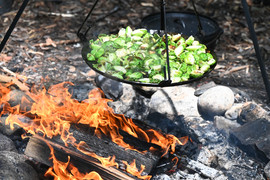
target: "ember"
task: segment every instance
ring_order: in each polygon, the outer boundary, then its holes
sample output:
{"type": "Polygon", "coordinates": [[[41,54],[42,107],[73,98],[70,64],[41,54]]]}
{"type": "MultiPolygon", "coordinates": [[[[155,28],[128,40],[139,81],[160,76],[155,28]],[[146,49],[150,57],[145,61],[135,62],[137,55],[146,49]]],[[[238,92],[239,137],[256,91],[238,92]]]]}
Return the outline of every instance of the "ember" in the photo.
{"type": "MultiPolygon", "coordinates": [[[[83,141],[74,138],[73,134],[69,132],[71,124],[81,124],[86,125],[95,129],[95,135],[101,138],[102,134],[110,137],[113,142],[125,148],[138,151],[124,141],[122,136],[119,132],[120,129],[133,136],[141,140],[160,146],[164,155],[168,153],[174,153],[177,144],[184,145],[189,138],[185,137],[179,139],[174,136],[169,134],[165,135],[157,131],[152,129],[145,131],[143,130],[133,123],[132,119],[127,118],[123,115],[119,115],[114,113],[107,103],[112,100],[104,98],[103,92],[99,89],[95,89],[90,92],[88,98],[82,102],[72,99],[72,95],[68,91],[67,85],[73,85],[67,82],[51,86],[47,91],[44,87],[40,90],[32,88],[31,92],[27,92],[26,95],[30,97],[31,101],[24,99],[21,101],[27,101],[27,104],[31,105],[30,111],[21,110],[20,105],[12,107],[8,102],[10,99],[8,86],[1,86],[1,105],[3,108],[1,115],[8,113],[11,113],[6,120],[6,124],[10,124],[11,128],[17,125],[24,128],[26,132],[33,135],[38,134],[51,139],[56,136],[60,136],[65,145],[65,146],[72,145],[83,153],[96,158],[105,166],[113,166],[117,168],[119,166],[115,161],[115,157],[101,157],[92,152],[86,151],[85,150],[88,145],[83,141]],[[25,122],[20,120],[20,115],[29,116],[34,117],[33,121],[25,122]]],[[[63,163],[58,161],[53,155],[53,149],[51,148],[54,165],[53,164],[54,174],[51,167],[45,175],[50,175],[62,177],[70,177],[69,173],[76,177],[84,177],[78,173],[75,167],[68,171],[66,167],[72,168],[68,166],[69,162],[63,163]]],[[[126,171],[142,179],[146,179],[150,177],[141,175],[144,169],[144,165],[141,165],[141,170],[137,170],[135,162],[134,160],[130,165],[128,162],[123,162],[127,167],[126,171]]],[[[155,147],[151,147],[150,151],[156,151],[155,147]]]]}

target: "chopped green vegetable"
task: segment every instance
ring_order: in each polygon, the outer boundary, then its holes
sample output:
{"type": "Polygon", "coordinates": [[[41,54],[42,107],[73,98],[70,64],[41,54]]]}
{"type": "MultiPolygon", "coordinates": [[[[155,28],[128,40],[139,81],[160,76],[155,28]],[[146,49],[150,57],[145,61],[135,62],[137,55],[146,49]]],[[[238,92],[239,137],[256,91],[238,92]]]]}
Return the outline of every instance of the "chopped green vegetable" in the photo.
{"type": "Polygon", "coordinates": [[[185,57],[184,60],[185,63],[191,65],[193,65],[195,63],[195,59],[192,53],[190,52],[188,52],[185,57]]]}
{"type": "Polygon", "coordinates": [[[87,55],[87,59],[90,61],[95,61],[96,60],[93,54],[89,53],[87,55]]]}
{"type": "Polygon", "coordinates": [[[143,74],[139,72],[135,72],[127,76],[130,78],[137,79],[138,79],[142,77],[143,75],[143,74]]]}
{"type": "Polygon", "coordinates": [[[117,71],[122,72],[124,74],[127,72],[125,68],[121,66],[113,66],[113,68],[117,71]]]}
{"type": "Polygon", "coordinates": [[[132,32],[132,36],[134,36],[141,37],[147,33],[147,30],[145,29],[137,29],[132,32]]]}
{"type": "Polygon", "coordinates": [[[194,41],[194,37],[192,36],[191,36],[184,42],[188,45],[191,45],[194,41]]]}
{"type": "MultiPolygon", "coordinates": [[[[119,30],[118,34],[114,34],[108,35],[104,34],[100,34],[97,40],[90,40],[89,44],[91,51],[87,55],[87,59],[93,63],[93,67],[100,71],[108,74],[120,79],[145,83],[158,83],[164,80],[164,67],[166,67],[167,55],[166,50],[165,37],[155,33],[151,34],[145,29],[138,29],[132,30],[129,26],[119,30]]],[[[206,46],[198,41],[192,36],[191,36],[186,39],[180,34],[168,34],[169,57],[171,73],[171,79],[173,83],[177,82],[186,81],[192,78],[197,78],[202,76],[205,72],[209,71],[210,67],[216,63],[216,60],[211,53],[208,52],[206,46]]]]}

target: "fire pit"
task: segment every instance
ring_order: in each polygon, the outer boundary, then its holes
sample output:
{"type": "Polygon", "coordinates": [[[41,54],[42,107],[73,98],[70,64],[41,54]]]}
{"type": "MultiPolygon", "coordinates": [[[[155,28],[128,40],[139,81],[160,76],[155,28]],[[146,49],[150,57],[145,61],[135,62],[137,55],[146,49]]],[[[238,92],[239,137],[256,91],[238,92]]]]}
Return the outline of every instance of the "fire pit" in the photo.
{"type": "MultiPolygon", "coordinates": [[[[21,94],[24,98],[19,107],[5,101],[10,92],[1,92],[1,113],[5,113],[1,119],[6,127],[9,122],[20,129],[13,138],[12,134],[8,135],[16,144],[16,148],[22,144],[19,152],[23,153],[29,158],[27,168],[34,167],[43,177],[44,173],[55,177],[65,168],[64,176],[72,174],[79,178],[83,177],[87,174],[96,180],[100,178],[96,172],[88,173],[94,170],[104,178],[125,179],[134,178],[130,173],[135,171],[137,176],[142,179],[151,174],[153,179],[224,179],[228,178],[241,179],[243,176],[248,179],[264,179],[267,172],[267,167],[264,174],[262,168],[266,165],[247,156],[245,152],[233,145],[228,137],[230,134],[232,140],[240,141],[245,149],[248,149],[256,155],[260,154],[256,148],[267,155],[264,139],[259,139],[255,136],[246,141],[253,133],[242,133],[255,126],[260,128],[260,124],[268,126],[267,120],[261,120],[249,123],[251,119],[258,119],[251,115],[256,105],[247,106],[244,101],[249,98],[245,98],[241,92],[234,90],[234,101],[241,104],[234,108],[240,110],[235,113],[232,109],[224,114],[215,117],[214,121],[200,116],[196,110],[198,97],[194,95],[194,88],[183,86],[178,86],[162,88],[147,98],[134,91],[133,87],[125,83],[121,84],[122,89],[113,101],[103,98],[102,93],[92,97],[94,91],[89,94],[92,84],[87,86],[78,82],[75,86],[68,90],[74,94],[67,93],[67,88],[62,86],[51,87],[49,91],[45,90],[28,92],[28,85],[24,86],[15,80],[15,86],[4,85],[0,90],[6,90],[5,88],[18,91],[18,87],[23,87],[26,94],[20,91],[15,97],[21,94]],[[116,119],[119,124],[127,122],[151,133],[146,135],[151,136],[157,132],[164,136],[171,135],[178,137],[189,136],[187,144],[175,146],[175,153],[168,153],[161,158],[164,153],[160,151],[156,154],[149,150],[161,150],[161,145],[144,141],[144,132],[139,130],[139,138],[131,137],[125,128],[121,128],[118,135],[123,136],[126,144],[136,147],[138,151],[128,150],[114,143],[120,139],[112,141],[103,135],[107,134],[93,128],[80,124],[73,123],[69,126],[67,122],[83,120],[81,112],[88,112],[83,108],[90,104],[89,110],[94,110],[102,102],[107,103],[124,112],[111,113],[110,108],[101,106],[100,110],[105,112],[110,118],[101,118],[101,122],[109,123],[108,119],[116,119]],[[105,157],[113,155],[121,156],[129,162],[120,162],[119,169],[106,167],[94,158],[89,158],[93,151],[105,157]],[[58,137],[43,136],[43,131],[39,129],[38,124],[47,127],[57,127],[53,130],[64,129],[61,137],[69,141],[63,141],[58,137]],[[18,124],[24,127],[31,137],[29,142],[26,138],[23,142],[19,135],[24,133],[18,124]],[[137,113],[142,109],[146,109],[144,116],[139,116],[131,121],[129,117],[137,113]],[[242,114],[240,120],[235,119],[240,111],[244,112],[243,105],[246,109],[247,114],[242,114]],[[140,164],[147,165],[140,175],[140,170],[140,164]],[[30,127],[37,127],[35,135],[30,135],[33,129],[30,127]],[[136,158],[135,162],[126,157],[136,158]],[[181,108],[186,107],[185,114],[179,114],[185,111],[181,108]],[[152,112],[153,108],[161,113],[152,112]],[[167,114],[162,112],[170,112],[171,118],[167,114]],[[40,169],[47,169],[41,174],[40,169]],[[73,145],[73,137],[77,140],[73,145]],[[87,142],[88,147],[83,143],[81,141],[87,142]],[[245,122],[249,124],[242,127],[245,122]],[[146,154],[140,153],[147,150],[146,154]],[[86,94],[91,96],[84,98],[86,94]],[[60,116],[54,116],[59,112],[60,116]],[[137,165],[137,171],[133,164],[137,165]],[[56,89],[61,90],[56,93],[56,89]],[[74,164],[75,168],[69,164],[74,164]],[[151,167],[153,171],[149,173],[151,167]],[[95,132],[99,135],[94,136],[95,132]],[[74,144],[76,148],[72,149],[74,144]],[[51,155],[51,161],[48,160],[51,155]],[[41,112],[37,110],[45,110],[41,112]]],[[[3,156],[9,157],[13,155],[17,159],[15,152],[9,153],[1,153],[1,162],[7,160],[3,156]]],[[[86,113],[88,117],[98,117],[100,113],[86,113]]],[[[212,85],[200,89],[201,93],[195,92],[198,96],[212,85]]],[[[30,170],[16,172],[31,172],[34,179],[34,169],[30,170]]],[[[114,86],[122,83],[113,81],[109,78],[114,86]]],[[[114,165],[113,158],[108,158],[114,165]]],[[[13,151],[14,147],[5,149],[13,151]]],[[[259,158],[265,158],[267,164],[268,159],[263,156],[259,158]]],[[[112,130],[118,126],[111,126],[112,130]]],[[[10,168],[10,163],[5,165],[10,168]]],[[[105,93],[106,98],[110,95],[105,93]]],[[[164,139],[160,137],[154,139],[164,139]]]]}

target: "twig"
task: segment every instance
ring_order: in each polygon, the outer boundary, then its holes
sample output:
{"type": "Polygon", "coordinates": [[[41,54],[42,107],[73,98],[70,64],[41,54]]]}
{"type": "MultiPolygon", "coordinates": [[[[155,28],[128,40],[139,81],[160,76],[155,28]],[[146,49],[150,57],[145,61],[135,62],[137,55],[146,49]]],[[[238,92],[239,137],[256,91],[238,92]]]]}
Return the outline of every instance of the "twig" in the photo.
{"type": "Polygon", "coordinates": [[[29,87],[27,86],[18,79],[14,77],[12,77],[5,75],[0,75],[0,82],[5,83],[12,82],[16,85],[23,91],[29,91],[29,87]]]}
{"type": "Polygon", "coordinates": [[[39,11],[37,12],[43,15],[59,16],[66,18],[70,18],[76,16],[75,14],[61,13],[51,12],[39,11]]]}
{"type": "Polygon", "coordinates": [[[246,65],[242,66],[234,67],[229,70],[228,70],[221,74],[221,77],[225,75],[227,75],[235,72],[243,69],[246,69],[246,73],[248,73],[249,67],[249,65],[246,65]]]}
{"type": "Polygon", "coordinates": [[[12,76],[20,79],[25,80],[27,79],[27,77],[20,75],[17,74],[10,70],[5,67],[1,67],[0,65],[1,70],[6,73],[12,76]]]}
{"type": "Polygon", "coordinates": [[[42,48],[50,46],[52,46],[56,47],[56,45],[71,44],[78,43],[81,41],[78,39],[74,39],[76,40],[67,40],[53,41],[49,43],[48,42],[44,43],[39,43],[34,45],[34,46],[38,46],[42,48]]]}

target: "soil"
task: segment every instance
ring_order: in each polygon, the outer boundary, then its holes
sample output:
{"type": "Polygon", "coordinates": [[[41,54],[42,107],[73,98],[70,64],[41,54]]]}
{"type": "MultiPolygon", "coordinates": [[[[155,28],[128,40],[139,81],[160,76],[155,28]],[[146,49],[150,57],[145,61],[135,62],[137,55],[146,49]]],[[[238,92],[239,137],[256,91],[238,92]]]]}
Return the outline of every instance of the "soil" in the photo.
{"type": "MultiPolygon", "coordinates": [[[[76,34],[84,19],[91,8],[94,1],[82,0],[71,0],[67,1],[55,0],[37,1],[30,1],[1,54],[0,59],[1,72],[7,73],[7,69],[16,73],[21,78],[25,78],[27,83],[32,84],[39,84],[41,81],[47,85],[68,81],[78,84],[86,82],[93,82],[96,73],[88,67],[81,56],[82,43],[76,34]]],[[[224,85],[237,88],[245,92],[255,101],[268,109],[269,99],[267,94],[254,48],[248,28],[242,5],[240,0],[209,0],[207,1],[199,0],[195,2],[198,13],[209,17],[216,21],[223,30],[223,33],[217,42],[215,52],[218,58],[218,63],[216,67],[207,77],[199,82],[202,83],[213,81],[217,84],[224,85]]],[[[130,26],[133,28],[139,27],[143,17],[160,11],[160,2],[152,0],[100,0],[95,8],[91,17],[81,32],[86,32],[86,27],[91,27],[90,31],[87,36],[87,38],[100,33],[111,33],[116,32],[122,27],[130,26]],[[93,23],[95,19],[97,22],[93,23]]],[[[266,72],[269,73],[270,61],[270,6],[258,1],[248,1],[250,11],[264,63],[265,63],[266,72]]],[[[11,11],[0,16],[0,37],[2,40],[5,34],[23,1],[15,0],[11,11]]],[[[167,11],[193,11],[193,7],[191,1],[187,0],[178,1],[172,0],[167,2],[166,7],[167,11]]]]}

